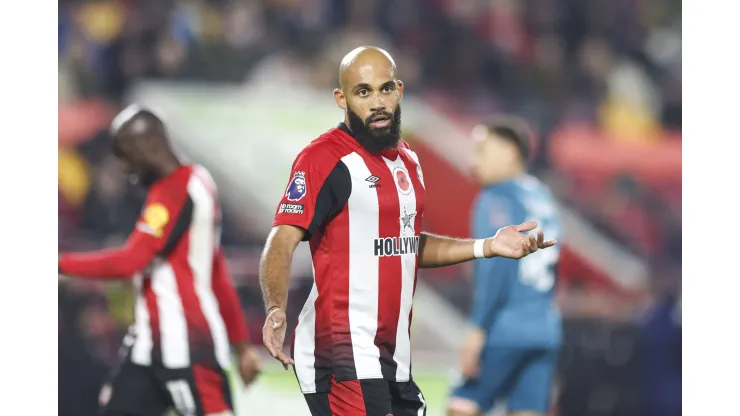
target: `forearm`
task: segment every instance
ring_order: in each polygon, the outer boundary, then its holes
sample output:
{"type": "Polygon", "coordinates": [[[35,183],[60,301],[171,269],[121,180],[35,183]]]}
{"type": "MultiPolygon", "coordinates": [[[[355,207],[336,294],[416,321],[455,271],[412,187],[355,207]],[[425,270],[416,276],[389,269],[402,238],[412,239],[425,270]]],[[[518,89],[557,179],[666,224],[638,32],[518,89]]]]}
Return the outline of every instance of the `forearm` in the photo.
{"type": "Polygon", "coordinates": [[[494,322],[497,310],[496,300],[494,296],[486,295],[480,296],[476,293],[470,316],[470,322],[476,327],[486,332],[494,322]]]}
{"type": "Polygon", "coordinates": [[[490,325],[493,320],[493,311],[494,309],[489,306],[481,304],[474,304],[474,305],[471,311],[470,319],[470,323],[476,327],[482,330],[487,331],[487,329],[490,325]]]}
{"type": "Polygon", "coordinates": [[[476,258],[474,254],[474,245],[476,240],[472,239],[457,239],[423,232],[420,234],[419,265],[420,268],[432,268],[448,266],[473,260],[476,258]]]}
{"type": "Polygon", "coordinates": [[[220,250],[214,257],[213,270],[213,280],[212,284],[214,293],[219,303],[220,311],[223,320],[226,327],[230,343],[238,350],[241,343],[248,344],[248,330],[246,321],[239,297],[237,292],[231,281],[231,276],[223,254],[220,250]]]}
{"type": "Polygon", "coordinates": [[[147,258],[146,253],[137,252],[135,248],[129,247],[125,247],[117,250],[106,250],[90,253],[72,253],[64,254],[60,257],[58,265],[59,272],[65,275],[75,277],[99,279],[129,279],[147,265],[147,258]]]}
{"type": "Polygon", "coordinates": [[[261,258],[259,273],[260,284],[266,311],[274,307],[279,307],[285,311],[287,303],[291,269],[294,247],[282,243],[269,238],[261,258]]]}
{"type": "Polygon", "coordinates": [[[500,307],[505,284],[505,271],[497,267],[499,259],[481,259],[474,264],[474,288],[470,318],[471,323],[482,330],[487,331],[493,324],[500,307]]]}
{"type": "Polygon", "coordinates": [[[158,250],[156,241],[141,232],[134,231],[122,248],[114,249],[108,249],[87,253],[63,253],[60,257],[58,263],[58,270],[60,274],[75,277],[98,279],[129,279],[149,265],[154,259],[158,250]]]}

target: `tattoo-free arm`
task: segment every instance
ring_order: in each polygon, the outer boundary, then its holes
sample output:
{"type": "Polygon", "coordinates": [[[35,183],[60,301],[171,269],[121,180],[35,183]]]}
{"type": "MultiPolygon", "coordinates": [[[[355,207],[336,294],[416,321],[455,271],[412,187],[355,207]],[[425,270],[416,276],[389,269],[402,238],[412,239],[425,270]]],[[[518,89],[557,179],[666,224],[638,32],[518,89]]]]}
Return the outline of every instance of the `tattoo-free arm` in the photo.
{"type": "Polygon", "coordinates": [[[423,232],[420,234],[419,251],[419,268],[432,268],[448,266],[474,260],[474,246],[475,240],[471,239],[457,239],[423,232]]]}
{"type": "Polygon", "coordinates": [[[268,238],[260,261],[259,278],[266,312],[274,307],[278,307],[285,311],[290,283],[291,267],[294,251],[306,232],[301,228],[289,225],[278,225],[273,228],[268,238]]]}

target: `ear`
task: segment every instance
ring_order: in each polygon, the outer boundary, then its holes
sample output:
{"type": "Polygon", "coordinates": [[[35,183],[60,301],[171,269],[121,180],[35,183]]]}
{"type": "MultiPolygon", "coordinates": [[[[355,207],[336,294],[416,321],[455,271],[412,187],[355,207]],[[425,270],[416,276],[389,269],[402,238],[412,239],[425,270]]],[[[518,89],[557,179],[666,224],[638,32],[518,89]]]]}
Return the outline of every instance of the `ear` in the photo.
{"type": "Polygon", "coordinates": [[[346,97],[345,96],[341,90],[341,89],[336,88],[338,89],[334,89],[333,94],[335,101],[339,108],[343,110],[347,109],[346,97]]]}
{"type": "Polygon", "coordinates": [[[401,101],[403,97],[404,89],[404,84],[401,80],[397,80],[396,82],[399,99],[399,101],[401,101]]]}

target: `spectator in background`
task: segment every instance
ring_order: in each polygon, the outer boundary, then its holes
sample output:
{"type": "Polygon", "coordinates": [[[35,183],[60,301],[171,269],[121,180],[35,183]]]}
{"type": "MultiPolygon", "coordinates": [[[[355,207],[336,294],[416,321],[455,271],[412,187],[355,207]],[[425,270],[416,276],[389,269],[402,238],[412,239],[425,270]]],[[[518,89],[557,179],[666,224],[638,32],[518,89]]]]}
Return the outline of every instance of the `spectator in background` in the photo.
{"type": "Polygon", "coordinates": [[[83,319],[89,306],[100,296],[91,291],[81,291],[79,286],[62,283],[59,287],[60,330],[58,344],[58,362],[59,392],[58,400],[59,416],[95,415],[98,408],[97,398],[100,387],[107,375],[108,366],[97,358],[95,354],[95,348],[91,349],[95,344],[96,340],[88,337],[89,332],[84,330],[85,320],[83,319]],[[71,380],[75,382],[61,382],[71,380]]]}
{"type": "Polygon", "coordinates": [[[653,281],[653,289],[656,300],[653,306],[643,318],[639,335],[639,348],[641,360],[641,372],[640,377],[644,416],[680,416],[682,412],[681,406],[682,388],[682,333],[681,310],[681,291],[680,270],[677,276],[668,264],[656,268],[658,272],[653,281]]]}

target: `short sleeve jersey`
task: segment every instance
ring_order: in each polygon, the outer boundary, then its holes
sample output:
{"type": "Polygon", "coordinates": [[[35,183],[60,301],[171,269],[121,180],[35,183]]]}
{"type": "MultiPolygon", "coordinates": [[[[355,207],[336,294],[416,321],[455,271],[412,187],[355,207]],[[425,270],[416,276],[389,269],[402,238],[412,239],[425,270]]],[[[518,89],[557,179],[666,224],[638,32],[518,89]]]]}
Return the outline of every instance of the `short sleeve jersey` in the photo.
{"type": "Polygon", "coordinates": [[[366,151],[343,124],[324,134],[307,146],[295,159],[285,191],[276,211],[274,226],[291,225],[305,230],[304,241],[309,241],[314,272],[314,286],[301,314],[295,335],[293,353],[299,381],[303,392],[327,391],[332,373],[339,380],[379,378],[403,382],[410,378],[410,355],[409,334],[412,300],[416,282],[417,260],[425,196],[423,175],[417,154],[403,141],[394,149],[375,154],[366,151]]]}

